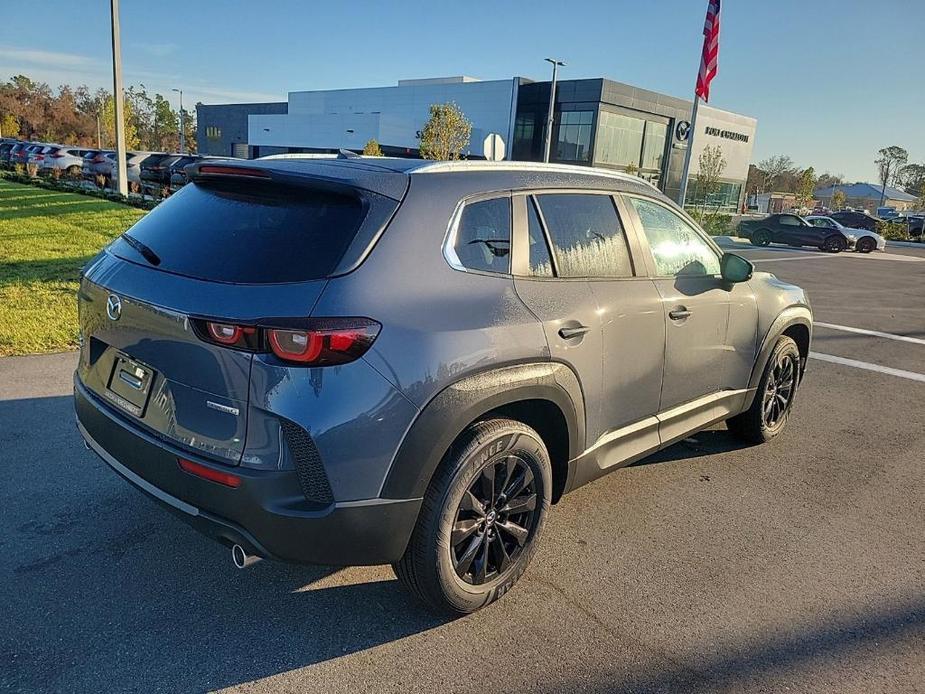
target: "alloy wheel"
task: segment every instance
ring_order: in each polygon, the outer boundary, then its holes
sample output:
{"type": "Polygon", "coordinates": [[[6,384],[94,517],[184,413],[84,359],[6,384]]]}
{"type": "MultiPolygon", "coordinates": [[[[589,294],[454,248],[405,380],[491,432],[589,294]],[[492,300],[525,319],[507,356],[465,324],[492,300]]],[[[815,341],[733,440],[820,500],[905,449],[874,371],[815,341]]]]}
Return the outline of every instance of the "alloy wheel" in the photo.
{"type": "Polygon", "coordinates": [[[538,483],[529,464],[517,454],[509,454],[485,465],[463,495],[456,512],[450,543],[451,559],[457,576],[465,582],[474,585],[482,585],[505,573],[517,560],[532,539],[537,520],[538,483]]]}
{"type": "Polygon", "coordinates": [[[765,427],[772,428],[779,423],[787,412],[792,402],[796,386],[797,374],[797,366],[793,355],[787,354],[782,357],[774,367],[767,381],[763,401],[762,416],[765,427]]]}

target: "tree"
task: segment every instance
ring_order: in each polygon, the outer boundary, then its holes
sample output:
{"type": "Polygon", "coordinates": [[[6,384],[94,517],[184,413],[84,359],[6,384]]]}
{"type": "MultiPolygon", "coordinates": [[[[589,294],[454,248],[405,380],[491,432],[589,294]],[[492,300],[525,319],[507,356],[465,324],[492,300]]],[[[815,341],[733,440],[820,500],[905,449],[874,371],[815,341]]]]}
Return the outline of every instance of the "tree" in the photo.
{"type": "Polygon", "coordinates": [[[874,163],[878,166],[879,180],[882,186],[880,204],[882,207],[886,193],[886,187],[895,183],[899,170],[908,162],[908,152],[901,147],[893,145],[879,150],[879,156],[874,163]]]}
{"type": "Polygon", "coordinates": [[[705,210],[708,202],[719,190],[721,178],[726,166],[726,161],[719,146],[713,145],[707,145],[698,157],[698,172],[696,180],[696,200],[700,200],[701,210],[705,210]]]}
{"type": "Polygon", "coordinates": [[[421,131],[419,150],[422,158],[434,160],[455,160],[461,158],[462,152],[469,144],[472,126],[460,109],[454,102],[440,104],[433,104],[430,108],[430,118],[421,131]]]}
{"type": "MultiPolygon", "coordinates": [[[[109,145],[113,150],[116,146],[115,123],[115,103],[114,98],[110,96],[103,104],[101,118],[104,146],[109,145]]],[[[134,113],[131,101],[124,100],[124,133],[126,150],[137,149],[139,145],[139,140],[134,121],[134,113]]]]}
{"type": "Polygon", "coordinates": [[[897,176],[898,181],[905,191],[911,194],[920,196],[925,194],[925,165],[921,164],[907,164],[900,169],[897,176]]]}
{"type": "Polygon", "coordinates": [[[825,172],[818,177],[816,184],[817,188],[830,188],[844,183],[844,176],[841,174],[835,174],[835,175],[825,172]]]}
{"type": "Polygon", "coordinates": [[[638,175],[640,170],[638,166],[634,163],[630,163],[626,165],[625,170],[626,173],[632,175],[638,175]]]}
{"type": "Polygon", "coordinates": [[[836,190],[832,196],[831,205],[834,210],[839,210],[844,208],[846,203],[846,196],[844,192],[840,190],[836,190]]]}
{"type": "Polygon", "coordinates": [[[373,156],[380,157],[384,156],[381,147],[376,139],[373,138],[368,140],[364,147],[362,154],[368,156],[373,156]]]}
{"type": "Polygon", "coordinates": [[[765,192],[771,192],[775,183],[779,181],[782,177],[789,174],[793,174],[796,170],[794,163],[790,157],[785,155],[777,155],[768,158],[758,163],[758,167],[764,174],[764,178],[762,188],[765,192]]]}
{"type": "Polygon", "coordinates": [[[7,112],[0,120],[0,133],[2,133],[2,137],[16,138],[19,133],[19,123],[15,116],[7,112]]]}
{"type": "Polygon", "coordinates": [[[803,207],[808,207],[814,198],[814,192],[817,180],[812,166],[804,169],[800,175],[797,193],[798,200],[803,207]]]}

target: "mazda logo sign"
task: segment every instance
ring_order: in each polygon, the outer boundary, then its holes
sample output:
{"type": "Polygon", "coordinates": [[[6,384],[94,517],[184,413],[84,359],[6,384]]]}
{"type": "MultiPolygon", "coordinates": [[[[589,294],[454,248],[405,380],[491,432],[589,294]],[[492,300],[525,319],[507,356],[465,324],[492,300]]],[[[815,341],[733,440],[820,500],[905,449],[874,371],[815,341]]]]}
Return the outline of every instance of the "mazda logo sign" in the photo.
{"type": "Polygon", "coordinates": [[[114,321],[118,321],[121,315],[122,305],[121,299],[116,294],[110,294],[107,300],[106,307],[108,317],[114,321]]]}
{"type": "Polygon", "coordinates": [[[680,141],[686,141],[688,138],[691,126],[690,121],[682,120],[677,123],[675,132],[676,138],[680,141]]]}

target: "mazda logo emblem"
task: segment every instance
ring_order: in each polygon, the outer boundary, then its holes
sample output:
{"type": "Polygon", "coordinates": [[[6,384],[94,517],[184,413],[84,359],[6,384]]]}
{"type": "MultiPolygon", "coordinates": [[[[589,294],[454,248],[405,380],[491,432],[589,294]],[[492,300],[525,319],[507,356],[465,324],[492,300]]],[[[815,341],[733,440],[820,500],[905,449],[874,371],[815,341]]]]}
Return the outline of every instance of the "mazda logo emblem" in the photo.
{"type": "Polygon", "coordinates": [[[690,121],[682,120],[677,123],[676,128],[676,136],[678,140],[683,141],[687,141],[690,131],[691,125],[690,121]]]}
{"type": "Polygon", "coordinates": [[[116,295],[110,294],[107,300],[106,307],[108,317],[113,321],[117,321],[121,317],[122,304],[121,299],[116,295]]]}

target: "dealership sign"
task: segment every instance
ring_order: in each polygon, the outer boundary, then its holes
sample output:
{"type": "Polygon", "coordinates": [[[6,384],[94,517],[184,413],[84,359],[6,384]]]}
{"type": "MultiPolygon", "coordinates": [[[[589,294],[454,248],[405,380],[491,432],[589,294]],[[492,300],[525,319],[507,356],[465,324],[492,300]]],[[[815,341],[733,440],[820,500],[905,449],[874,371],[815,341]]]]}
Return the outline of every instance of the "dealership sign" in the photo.
{"type": "Polygon", "coordinates": [[[727,130],[722,130],[708,125],[704,130],[705,134],[741,142],[749,142],[749,136],[745,134],[727,130]]]}

